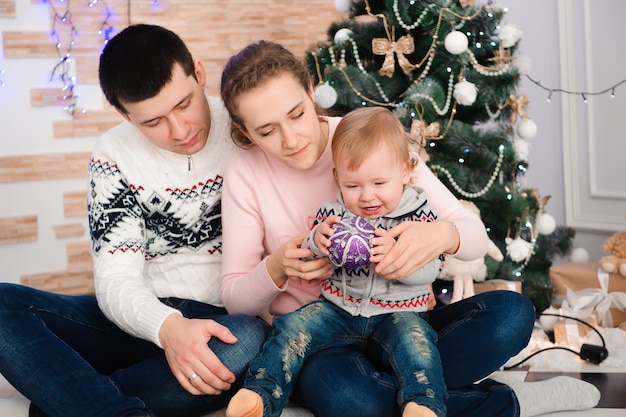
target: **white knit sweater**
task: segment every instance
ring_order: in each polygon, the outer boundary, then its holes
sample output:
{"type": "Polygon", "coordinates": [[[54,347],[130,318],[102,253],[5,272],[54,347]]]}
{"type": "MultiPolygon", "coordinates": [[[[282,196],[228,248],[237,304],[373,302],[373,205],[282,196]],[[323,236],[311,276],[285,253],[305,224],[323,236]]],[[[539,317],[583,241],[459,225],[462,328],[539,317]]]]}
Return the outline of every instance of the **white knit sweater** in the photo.
{"type": "Polygon", "coordinates": [[[175,297],[194,300],[222,307],[220,298],[222,230],[221,225],[221,194],[224,168],[234,149],[230,136],[230,119],[219,98],[209,97],[211,124],[207,145],[199,152],[190,156],[174,153],[155,147],[130,123],[124,122],[103,135],[95,146],[89,165],[88,205],[93,257],[96,295],[100,306],[106,316],[127,332],[161,346],[158,337],[159,329],[166,317],[178,311],[158,301],[158,297],[175,297]]]}

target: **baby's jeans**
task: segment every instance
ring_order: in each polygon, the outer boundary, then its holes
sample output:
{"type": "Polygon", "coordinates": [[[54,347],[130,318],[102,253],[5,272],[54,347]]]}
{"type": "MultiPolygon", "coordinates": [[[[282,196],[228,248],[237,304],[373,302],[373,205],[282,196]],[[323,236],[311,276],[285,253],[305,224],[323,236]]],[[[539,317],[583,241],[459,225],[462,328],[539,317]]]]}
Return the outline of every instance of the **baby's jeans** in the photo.
{"type": "Polygon", "coordinates": [[[344,347],[362,348],[372,340],[380,347],[380,357],[383,364],[390,369],[398,389],[397,400],[401,410],[409,401],[428,407],[440,417],[446,416],[445,402],[447,395],[439,353],[436,347],[437,334],[423,318],[427,314],[408,311],[396,312],[369,317],[353,316],[334,304],[321,298],[293,312],[274,319],[274,328],[263,348],[261,355],[253,360],[243,386],[256,392],[264,399],[264,417],[279,416],[293,390],[294,383],[307,358],[319,351],[331,348],[344,347]]]}

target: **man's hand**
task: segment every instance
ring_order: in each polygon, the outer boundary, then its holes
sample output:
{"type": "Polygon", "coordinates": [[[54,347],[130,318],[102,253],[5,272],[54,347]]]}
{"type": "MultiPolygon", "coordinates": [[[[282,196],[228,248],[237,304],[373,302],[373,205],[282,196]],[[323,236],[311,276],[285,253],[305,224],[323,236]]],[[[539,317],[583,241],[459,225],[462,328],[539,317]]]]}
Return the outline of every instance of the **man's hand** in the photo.
{"type": "Polygon", "coordinates": [[[163,323],[159,332],[159,338],[164,350],[170,369],[183,388],[192,394],[197,395],[205,394],[216,395],[230,388],[235,381],[235,376],[229,369],[224,366],[207,344],[212,337],[216,337],[225,343],[233,344],[238,341],[228,328],[212,320],[202,319],[189,319],[177,314],[171,314],[163,323]]]}

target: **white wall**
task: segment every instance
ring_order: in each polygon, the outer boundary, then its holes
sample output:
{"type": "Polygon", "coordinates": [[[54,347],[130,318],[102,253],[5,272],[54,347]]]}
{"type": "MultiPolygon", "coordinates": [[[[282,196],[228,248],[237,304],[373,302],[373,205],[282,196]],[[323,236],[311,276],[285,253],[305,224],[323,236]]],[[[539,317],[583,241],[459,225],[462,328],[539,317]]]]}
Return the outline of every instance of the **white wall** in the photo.
{"type": "MultiPolygon", "coordinates": [[[[529,158],[529,170],[526,176],[526,185],[537,188],[542,195],[552,195],[546,210],[556,219],[558,224],[566,224],[566,202],[563,153],[564,144],[563,131],[563,124],[570,121],[564,120],[563,111],[564,102],[571,96],[563,93],[553,93],[548,103],[548,92],[524,78],[520,86],[520,92],[528,96],[530,103],[526,113],[539,127],[538,135],[532,141],[532,146],[529,158]]],[[[552,89],[562,88],[561,45],[559,30],[559,0],[501,0],[498,4],[508,6],[507,23],[517,25],[524,33],[519,52],[532,58],[533,65],[529,75],[532,79],[542,82],[543,86],[552,89]]],[[[603,241],[616,230],[626,230],[626,222],[623,227],[610,231],[576,227],[576,238],[573,246],[584,247],[589,253],[591,262],[595,262],[605,254],[602,248],[603,241]]],[[[607,9],[602,13],[609,13],[616,16],[626,16],[626,2],[618,0],[593,0],[590,4],[594,7],[607,9]]],[[[591,65],[623,67],[626,57],[622,51],[617,50],[610,57],[610,61],[597,61],[591,65]]],[[[582,8],[585,0],[568,0],[577,8],[582,8]]],[[[625,77],[605,80],[606,86],[613,85],[625,77]]],[[[589,91],[587,85],[581,84],[571,91],[589,91]]],[[[616,94],[626,94],[626,88],[616,90],[616,94]]],[[[601,212],[603,207],[598,206],[596,211],[601,212]]],[[[588,175],[587,171],[580,175],[588,175]]]]}

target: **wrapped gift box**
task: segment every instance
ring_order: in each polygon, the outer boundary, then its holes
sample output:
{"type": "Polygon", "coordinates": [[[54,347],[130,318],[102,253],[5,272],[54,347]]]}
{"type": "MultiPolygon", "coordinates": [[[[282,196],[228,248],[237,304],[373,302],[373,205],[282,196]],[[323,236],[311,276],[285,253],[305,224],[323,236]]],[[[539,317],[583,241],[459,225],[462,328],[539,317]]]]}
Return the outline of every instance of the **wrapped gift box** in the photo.
{"type": "MultiPolygon", "coordinates": [[[[560,344],[565,344],[576,345],[582,343],[582,339],[588,332],[593,330],[589,326],[574,320],[559,318],[554,325],[554,333],[555,343],[560,344]]],[[[597,328],[597,321],[594,315],[586,317],[582,317],[579,319],[583,320],[590,325],[597,328]]]]}
{"type": "Polygon", "coordinates": [[[476,294],[496,290],[508,290],[517,292],[521,294],[521,281],[515,281],[499,279],[493,279],[474,283],[474,289],[476,294]]]}
{"type": "MultiPolygon", "coordinates": [[[[553,300],[553,305],[560,306],[567,297],[568,293],[568,288],[578,294],[585,294],[584,297],[595,297],[607,303],[610,298],[612,302],[609,312],[611,317],[612,325],[617,326],[626,321],[626,312],[614,305],[617,300],[610,293],[624,293],[623,297],[626,297],[626,278],[618,274],[612,274],[600,273],[608,277],[608,282],[605,282],[604,289],[599,272],[599,267],[598,263],[570,263],[557,264],[551,267],[549,273],[550,280],[554,287],[555,293],[553,300]],[[589,289],[598,289],[593,291],[589,289]]],[[[599,321],[602,326],[606,323],[606,319],[600,317],[599,321]]]]}

